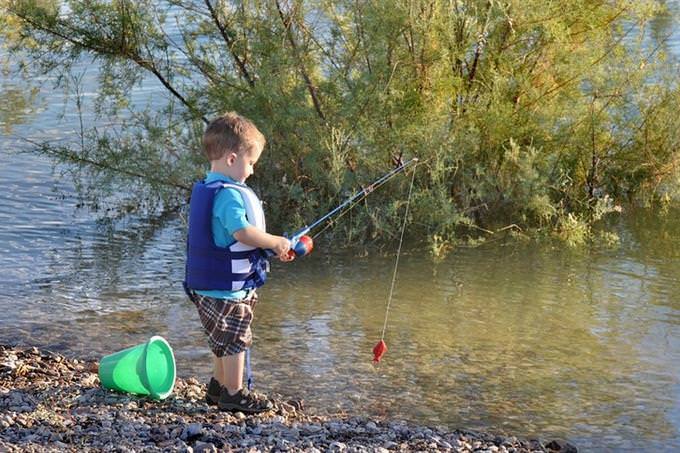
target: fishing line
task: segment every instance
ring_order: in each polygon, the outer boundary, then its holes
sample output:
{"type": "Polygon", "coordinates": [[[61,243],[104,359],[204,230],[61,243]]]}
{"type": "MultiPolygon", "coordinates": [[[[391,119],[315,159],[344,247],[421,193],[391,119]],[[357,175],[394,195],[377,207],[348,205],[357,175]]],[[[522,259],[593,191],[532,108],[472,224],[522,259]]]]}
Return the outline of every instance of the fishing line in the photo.
{"type": "Polygon", "coordinates": [[[402,247],[406,224],[407,223],[411,197],[414,184],[417,164],[414,167],[411,182],[409,189],[406,207],[404,215],[404,219],[402,225],[399,243],[397,251],[391,284],[387,302],[383,327],[380,340],[373,348],[374,357],[373,361],[376,363],[380,362],[382,355],[388,350],[384,340],[389,312],[394,290],[401,251],[402,247]]]}
{"type": "MultiPolygon", "coordinates": [[[[358,204],[362,202],[371,193],[389,181],[387,178],[386,180],[368,187],[368,188],[363,190],[363,195],[357,200],[351,204],[337,215],[334,219],[329,219],[326,225],[319,231],[312,235],[312,238],[316,238],[318,236],[327,229],[334,225],[339,219],[354,208],[358,204]]],[[[414,174],[415,172],[415,166],[414,168],[414,174]]]]}
{"type": "Polygon", "coordinates": [[[399,260],[406,226],[407,222],[412,191],[414,184],[415,176],[417,165],[413,168],[413,173],[408,195],[406,207],[401,232],[395,263],[391,285],[387,303],[385,318],[381,336],[381,340],[384,340],[390,306],[396,281],[399,260]]]}

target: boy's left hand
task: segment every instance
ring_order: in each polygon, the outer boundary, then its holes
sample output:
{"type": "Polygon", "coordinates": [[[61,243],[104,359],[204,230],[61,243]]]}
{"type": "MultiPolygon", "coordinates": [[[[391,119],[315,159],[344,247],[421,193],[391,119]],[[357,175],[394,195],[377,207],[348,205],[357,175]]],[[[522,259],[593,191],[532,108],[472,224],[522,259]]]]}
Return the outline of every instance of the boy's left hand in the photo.
{"type": "Polygon", "coordinates": [[[289,262],[295,259],[295,254],[293,250],[291,249],[286,253],[284,253],[278,256],[281,262],[289,262]]]}

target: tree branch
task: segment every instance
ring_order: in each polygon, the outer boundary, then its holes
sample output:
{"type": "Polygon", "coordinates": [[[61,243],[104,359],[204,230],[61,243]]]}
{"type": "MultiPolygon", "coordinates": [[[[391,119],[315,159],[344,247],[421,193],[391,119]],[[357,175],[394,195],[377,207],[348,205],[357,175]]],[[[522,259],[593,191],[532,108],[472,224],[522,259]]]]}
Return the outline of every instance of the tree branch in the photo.
{"type": "Polygon", "coordinates": [[[325,122],[326,118],[322,110],[320,101],[318,97],[317,90],[311,79],[307,73],[300,59],[299,51],[291,30],[292,20],[290,17],[286,17],[280,5],[279,0],[276,0],[276,5],[280,18],[285,29],[287,38],[290,44],[296,59],[298,60],[298,68],[305,82],[318,116],[325,122]]]}
{"type": "MultiPolygon", "coordinates": [[[[154,74],[164,87],[196,116],[200,118],[207,124],[208,122],[207,118],[175,89],[172,85],[158,70],[153,63],[142,58],[137,52],[133,53],[128,47],[123,47],[121,52],[117,52],[104,46],[99,46],[91,43],[87,43],[71,37],[62,32],[53,28],[49,28],[44,25],[17,11],[12,11],[15,15],[36,29],[57,37],[82,49],[103,55],[128,59],[144,69],[154,74]]],[[[70,30],[77,31],[83,32],[82,30],[70,30]]]]}
{"type": "Polygon", "coordinates": [[[237,65],[241,74],[246,80],[250,87],[255,87],[255,81],[247,69],[245,63],[235,52],[233,39],[230,37],[226,28],[220,21],[217,12],[214,8],[209,0],[204,0],[212,18],[220,33],[228,47],[229,51],[237,65]]]}

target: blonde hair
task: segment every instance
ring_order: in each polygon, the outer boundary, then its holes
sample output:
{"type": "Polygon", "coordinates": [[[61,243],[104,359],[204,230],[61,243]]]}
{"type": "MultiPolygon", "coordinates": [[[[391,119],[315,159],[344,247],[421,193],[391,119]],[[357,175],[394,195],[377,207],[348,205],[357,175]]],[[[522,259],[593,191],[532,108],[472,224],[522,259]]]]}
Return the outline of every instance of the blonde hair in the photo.
{"type": "Polygon", "coordinates": [[[256,146],[264,147],[266,140],[264,136],[250,120],[234,112],[228,112],[223,115],[213,120],[207,127],[203,136],[202,150],[207,159],[211,161],[220,159],[228,153],[232,152],[238,154],[249,151],[256,146]]]}

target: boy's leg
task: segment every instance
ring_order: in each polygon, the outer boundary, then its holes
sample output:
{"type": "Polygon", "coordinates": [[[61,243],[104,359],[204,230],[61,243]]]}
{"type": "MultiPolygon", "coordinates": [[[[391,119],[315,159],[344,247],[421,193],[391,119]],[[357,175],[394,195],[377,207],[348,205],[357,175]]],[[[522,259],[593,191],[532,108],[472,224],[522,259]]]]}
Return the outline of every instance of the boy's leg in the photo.
{"type": "Polygon", "coordinates": [[[225,375],[224,371],[223,358],[218,357],[213,354],[213,378],[218,381],[221,386],[226,386],[225,375]]]}
{"type": "Polygon", "coordinates": [[[241,353],[230,355],[226,355],[220,358],[224,380],[223,386],[225,387],[230,395],[233,395],[243,388],[243,377],[245,358],[245,352],[239,352],[241,353]]]}
{"type": "Polygon", "coordinates": [[[259,395],[249,392],[243,385],[243,376],[245,361],[245,351],[239,353],[225,356],[221,358],[224,368],[224,372],[226,384],[218,403],[218,407],[223,410],[238,411],[249,413],[256,413],[271,410],[274,405],[263,395],[259,395]]]}

